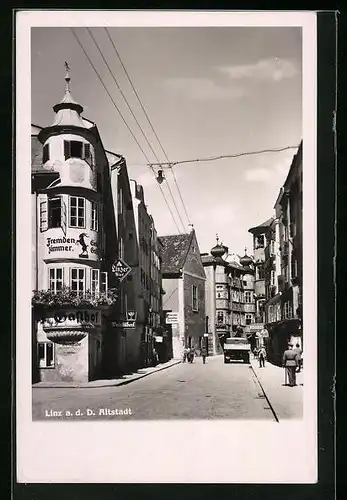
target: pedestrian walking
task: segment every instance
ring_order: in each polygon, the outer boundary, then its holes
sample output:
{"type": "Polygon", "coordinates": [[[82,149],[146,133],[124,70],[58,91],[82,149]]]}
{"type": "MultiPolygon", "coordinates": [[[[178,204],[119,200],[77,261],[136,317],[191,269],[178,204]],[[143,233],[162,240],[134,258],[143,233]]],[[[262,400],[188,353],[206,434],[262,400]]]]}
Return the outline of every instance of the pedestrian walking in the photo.
{"type": "Polygon", "coordinates": [[[254,359],[257,359],[258,353],[258,351],[256,347],[254,347],[253,351],[254,359]]]}
{"type": "Polygon", "coordinates": [[[298,342],[293,350],[297,353],[297,360],[298,364],[297,369],[297,373],[299,373],[301,371],[302,367],[302,354],[303,352],[298,342]]]}
{"type": "Polygon", "coordinates": [[[265,367],[266,351],[263,345],[258,352],[259,364],[260,368],[263,367],[265,367]]]}
{"type": "Polygon", "coordinates": [[[203,360],[203,364],[207,363],[206,362],[207,351],[206,347],[202,347],[201,351],[201,355],[203,360]]]}
{"type": "Polygon", "coordinates": [[[288,345],[288,349],[284,352],[283,357],[282,363],[286,373],[286,378],[288,377],[289,386],[296,386],[296,371],[298,363],[297,360],[297,354],[293,349],[293,344],[289,343],[288,345]]]}
{"type": "Polygon", "coordinates": [[[186,346],[185,345],[183,352],[183,363],[185,363],[188,358],[189,351],[190,351],[188,347],[186,346]]]}

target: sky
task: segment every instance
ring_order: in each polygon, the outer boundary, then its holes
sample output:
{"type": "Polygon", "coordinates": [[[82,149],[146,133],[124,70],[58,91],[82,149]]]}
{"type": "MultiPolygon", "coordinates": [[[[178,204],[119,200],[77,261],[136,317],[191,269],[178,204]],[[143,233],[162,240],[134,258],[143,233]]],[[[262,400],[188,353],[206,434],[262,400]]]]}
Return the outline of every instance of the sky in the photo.
{"type": "MultiPolygon", "coordinates": [[[[198,27],[192,28],[122,27],[108,29],[117,50],[170,161],[187,160],[299,145],[302,137],[302,43],[301,28],[281,27],[198,27]]],[[[131,130],[147,156],[147,160],[127,128],[70,28],[32,28],[31,43],[32,66],[31,70],[32,124],[48,127],[54,120],[53,106],[62,99],[64,92],[65,60],[70,66],[70,88],[74,99],[84,107],[83,116],[96,123],[105,149],[125,156],[130,177],[144,186],[146,206],[153,217],[159,235],[175,234],[189,231],[188,222],[192,223],[196,232],[201,252],[209,252],[216,242],[216,233],[231,253],[243,255],[245,246],[252,255],[252,238],[248,230],[271,217],[278,193],[285,180],[296,148],[282,152],[175,165],[173,169],[188,215],[188,221],[171,170],[164,169],[165,180],[161,185],[176,221],[171,216],[154,175],[146,163],[158,162],[143,136],[88,31],[84,28],[75,28],[75,32],[131,130]],[[178,216],[168,188],[173,194],[182,222],[178,216]]],[[[91,28],[92,33],[160,162],[167,161],[139,104],[104,28],[91,28]]]]}

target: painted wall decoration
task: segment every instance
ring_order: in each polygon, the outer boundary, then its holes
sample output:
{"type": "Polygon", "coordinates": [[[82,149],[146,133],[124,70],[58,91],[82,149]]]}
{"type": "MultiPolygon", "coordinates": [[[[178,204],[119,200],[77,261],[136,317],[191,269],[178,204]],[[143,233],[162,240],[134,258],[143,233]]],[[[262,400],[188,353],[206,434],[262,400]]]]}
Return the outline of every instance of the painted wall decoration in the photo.
{"type": "MultiPolygon", "coordinates": [[[[62,236],[61,233],[56,237],[50,236],[45,237],[45,253],[44,258],[77,258],[94,260],[98,260],[100,252],[96,233],[89,233],[79,230],[71,230],[67,232],[66,236],[62,236]]],[[[54,231],[50,231],[51,234],[54,231]]]]}

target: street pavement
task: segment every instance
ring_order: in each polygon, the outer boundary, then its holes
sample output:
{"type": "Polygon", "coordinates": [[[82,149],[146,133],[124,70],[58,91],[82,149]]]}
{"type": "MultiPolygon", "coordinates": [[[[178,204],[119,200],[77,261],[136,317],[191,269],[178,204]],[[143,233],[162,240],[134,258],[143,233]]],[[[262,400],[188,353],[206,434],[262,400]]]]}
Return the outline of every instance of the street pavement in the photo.
{"type": "Polygon", "coordinates": [[[259,368],[259,361],[255,359],[251,359],[251,363],[255,373],[279,421],[287,419],[301,419],[303,416],[303,393],[304,371],[296,374],[296,386],[292,387],[285,385],[285,375],[284,368],[274,365],[266,361],[265,367],[259,368]]]}
{"type": "Polygon", "coordinates": [[[275,421],[274,416],[251,366],[243,363],[224,364],[223,356],[207,357],[206,365],[202,364],[202,358],[195,358],[194,364],[184,363],[176,364],[164,370],[155,372],[146,377],[133,381],[126,385],[110,387],[49,388],[33,387],[33,420],[90,420],[111,419],[115,420],[180,419],[257,419],[275,421]]]}

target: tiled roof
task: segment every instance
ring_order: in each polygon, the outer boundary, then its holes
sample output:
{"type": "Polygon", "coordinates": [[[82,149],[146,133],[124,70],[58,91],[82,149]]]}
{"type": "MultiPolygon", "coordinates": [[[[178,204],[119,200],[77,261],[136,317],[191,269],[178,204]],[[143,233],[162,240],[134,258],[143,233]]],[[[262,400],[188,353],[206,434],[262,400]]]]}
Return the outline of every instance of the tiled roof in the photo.
{"type": "Polygon", "coordinates": [[[162,255],[162,274],[170,274],[179,273],[182,268],[183,268],[189,248],[191,241],[193,233],[188,234],[174,235],[162,236],[159,238],[163,246],[162,255]]]}

